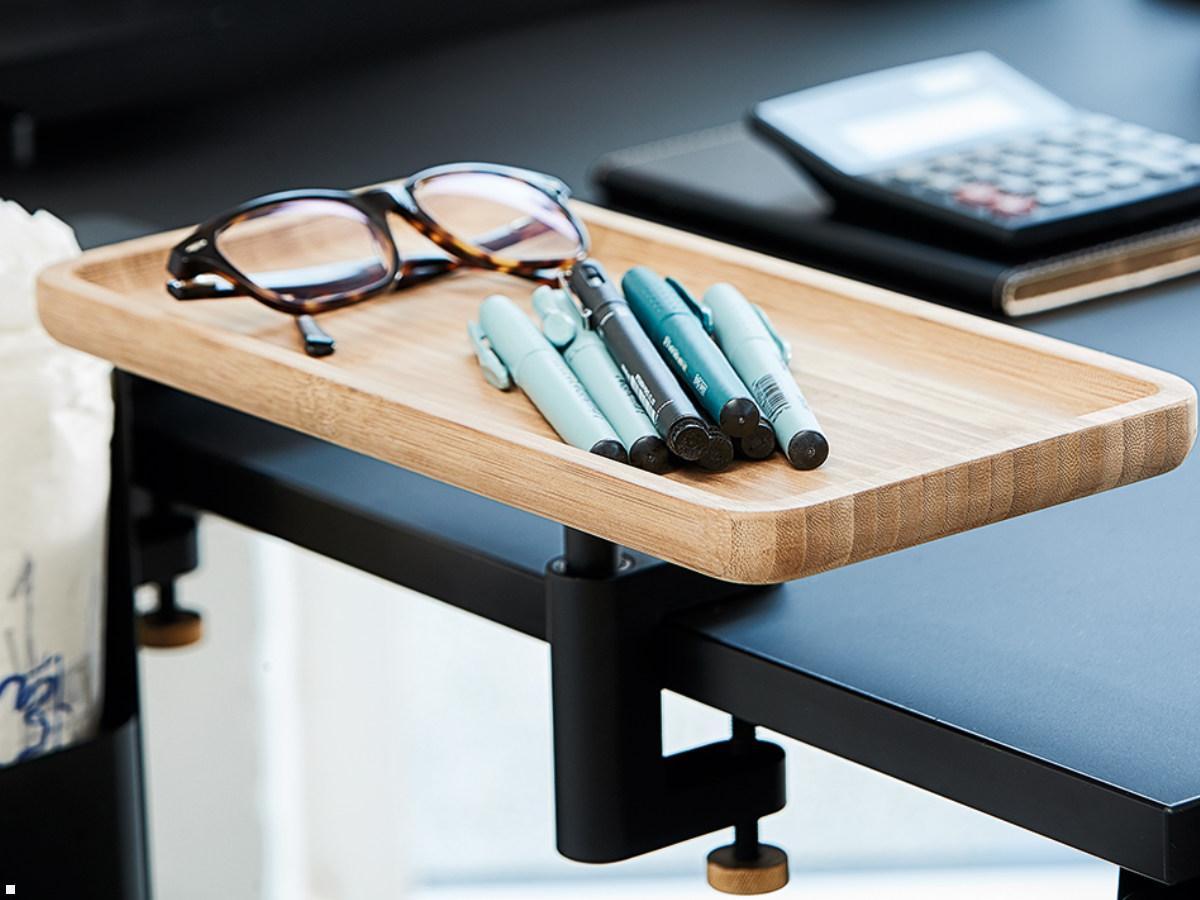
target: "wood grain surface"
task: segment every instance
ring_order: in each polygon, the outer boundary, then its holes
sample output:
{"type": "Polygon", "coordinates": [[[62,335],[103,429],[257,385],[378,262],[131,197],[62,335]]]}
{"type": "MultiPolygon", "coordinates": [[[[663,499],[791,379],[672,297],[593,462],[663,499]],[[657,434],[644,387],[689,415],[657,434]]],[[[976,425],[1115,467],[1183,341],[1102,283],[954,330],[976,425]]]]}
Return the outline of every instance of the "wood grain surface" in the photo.
{"type": "Polygon", "coordinates": [[[320,317],[337,342],[337,353],[322,360],[305,356],[290,318],[247,299],[177,302],[164,291],[166,251],[183,233],[157,235],[95,250],[43,272],[38,286],[42,320],[55,338],[138,374],[538,514],[720,579],[765,584],[797,578],[1162,473],[1183,461],[1196,436],[1196,393],[1183,379],[1135,363],[580,203],[576,208],[591,229],[595,254],[615,276],[638,263],[677,277],[697,295],[715,281],[730,281],[766,310],[794,349],[792,368],[829,436],[831,453],[823,468],[797,472],[779,455],[765,462],[739,462],[720,475],[687,468],[660,477],[563,445],[522,393],[498,393],[483,380],[464,329],[486,294],[503,292],[529,309],[530,284],[508,276],[470,271],[320,317]]]}

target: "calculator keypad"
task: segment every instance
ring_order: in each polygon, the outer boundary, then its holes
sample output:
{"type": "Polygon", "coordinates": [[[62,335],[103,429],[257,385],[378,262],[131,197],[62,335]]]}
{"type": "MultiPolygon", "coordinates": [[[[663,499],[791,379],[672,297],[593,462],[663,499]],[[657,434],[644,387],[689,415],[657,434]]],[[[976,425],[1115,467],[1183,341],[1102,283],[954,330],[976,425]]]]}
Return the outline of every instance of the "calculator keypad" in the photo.
{"type": "Polygon", "coordinates": [[[1200,184],[1200,145],[1101,115],[1085,114],[1068,123],[999,143],[927,158],[876,177],[881,183],[922,200],[1002,224],[1015,225],[1084,214],[1113,205],[1135,202],[1200,184]]]}

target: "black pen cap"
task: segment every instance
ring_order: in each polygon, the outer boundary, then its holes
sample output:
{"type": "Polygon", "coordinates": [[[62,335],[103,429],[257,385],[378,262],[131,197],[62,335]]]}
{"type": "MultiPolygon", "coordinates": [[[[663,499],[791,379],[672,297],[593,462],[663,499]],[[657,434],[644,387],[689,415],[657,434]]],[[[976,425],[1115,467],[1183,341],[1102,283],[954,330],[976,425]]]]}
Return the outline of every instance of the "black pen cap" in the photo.
{"type": "Polygon", "coordinates": [[[756,460],[766,459],[774,453],[776,443],[774,431],[770,424],[765,419],[761,419],[754,432],[747,436],[737,439],[739,453],[747,459],[756,460]]]}
{"type": "Polygon", "coordinates": [[[605,439],[598,442],[591,448],[590,452],[609,459],[624,463],[628,463],[628,457],[625,449],[619,441],[612,439],[605,439]]]}
{"type": "Polygon", "coordinates": [[[703,421],[692,416],[682,416],[672,424],[666,439],[667,444],[671,451],[686,461],[697,461],[710,444],[710,433],[703,421]]]}
{"type": "Polygon", "coordinates": [[[567,279],[568,286],[586,307],[595,311],[596,307],[609,298],[624,300],[618,287],[611,282],[603,266],[593,258],[588,257],[575,265],[568,274],[567,279]]]}
{"type": "Polygon", "coordinates": [[[750,399],[746,397],[736,397],[727,401],[722,407],[720,411],[718,424],[723,432],[732,437],[746,437],[752,434],[760,422],[760,412],[756,404],[750,399]]]}
{"type": "Polygon", "coordinates": [[[829,445],[824,435],[817,431],[807,430],[798,432],[792,436],[786,449],[786,455],[790,463],[797,469],[808,470],[817,468],[827,459],[829,451],[829,445]]]}
{"type": "Polygon", "coordinates": [[[629,462],[636,467],[659,474],[667,472],[670,468],[670,455],[666,444],[658,435],[644,435],[636,440],[629,449],[629,462]]]}
{"type": "Polygon", "coordinates": [[[719,472],[729,467],[732,463],[735,455],[733,442],[731,438],[714,427],[710,432],[710,440],[707,448],[697,461],[698,466],[708,471],[719,472]]]}

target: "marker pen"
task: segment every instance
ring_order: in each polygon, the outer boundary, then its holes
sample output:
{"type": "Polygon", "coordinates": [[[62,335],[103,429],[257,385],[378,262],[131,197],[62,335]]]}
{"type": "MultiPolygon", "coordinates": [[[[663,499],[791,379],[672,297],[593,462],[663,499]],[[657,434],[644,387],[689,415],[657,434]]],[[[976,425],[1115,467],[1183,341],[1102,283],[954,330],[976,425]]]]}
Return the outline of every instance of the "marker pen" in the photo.
{"type": "Polygon", "coordinates": [[[798,469],[812,469],[822,465],[829,453],[828,441],[786,364],[791,353],[786,343],[775,334],[764,314],[730,284],[716,284],[705,293],[704,302],[712,314],[716,340],[735,369],[748,386],[771,424],[789,462],[798,469]]]}
{"type": "Polygon", "coordinates": [[[761,418],[753,434],[737,439],[737,448],[740,455],[750,460],[760,460],[768,458],[773,454],[776,446],[776,437],[772,426],[766,418],[761,418]]]}
{"type": "Polygon", "coordinates": [[[710,438],[709,446],[697,461],[699,467],[712,472],[718,472],[727,469],[733,462],[735,455],[735,450],[733,440],[714,425],[709,428],[710,438]]]}
{"type": "Polygon", "coordinates": [[[571,372],[556,349],[548,342],[527,317],[508,297],[492,294],[480,306],[478,326],[472,323],[467,327],[474,349],[489,383],[504,390],[508,377],[520,387],[558,434],[569,444],[611,459],[627,462],[626,451],[608,421],[599,411],[583,387],[571,372]]]}
{"type": "Polygon", "coordinates": [[[708,446],[709,434],[701,415],[656,350],[634,316],[621,292],[608,278],[600,264],[590,257],[574,266],[568,280],[569,287],[589,312],[590,326],[599,333],[641,405],[672,452],[687,461],[697,461],[708,446]]]}
{"type": "Polygon", "coordinates": [[[749,391],[702,324],[703,311],[679,284],[645,267],[636,267],[626,273],[621,283],[631,309],[669,365],[694,394],[700,405],[728,436],[744,437],[754,433],[760,418],[760,412],[749,391]]]}
{"type": "Polygon", "coordinates": [[[601,412],[613,426],[629,454],[629,461],[636,466],[659,474],[670,469],[670,461],[667,446],[638,402],[598,334],[587,329],[578,306],[567,292],[542,285],[534,291],[532,300],[535,311],[541,320],[542,332],[549,342],[560,350],[564,360],[586,390],[601,412]]]}

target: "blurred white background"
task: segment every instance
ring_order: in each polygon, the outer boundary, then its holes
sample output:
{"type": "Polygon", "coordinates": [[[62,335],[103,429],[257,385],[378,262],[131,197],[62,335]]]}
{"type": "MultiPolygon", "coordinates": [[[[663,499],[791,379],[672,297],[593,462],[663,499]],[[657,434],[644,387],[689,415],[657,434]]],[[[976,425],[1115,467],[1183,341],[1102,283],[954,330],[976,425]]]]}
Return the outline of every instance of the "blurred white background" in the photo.
{"type": "MultiPolygon", "coordinates": [[[[181,601],[206,613],[206,640],[194,649],[142,652],[155,895],[170,900],[361,900],[410,897],[416,900],[532,899],[558,897],[712,898],[703,880],[704,856],[729,836],[709,836],[619,865],[598,867],[571,863],[554,852],[548,649],[543,643],[240,527],[207,516],[201,525],[201,570],[181,580],[181,601]]],[[[1060,845],[769,732],[788,752],[788,807],[762,823],[763,838],[789,850],[794,881],[784,895],[829,898],[1101,898],[1115,897],[1115,870],[1060,845]]],[[[663,700],[668,751],[727,736],[727,716],[670,694],[663,700]]]]}

